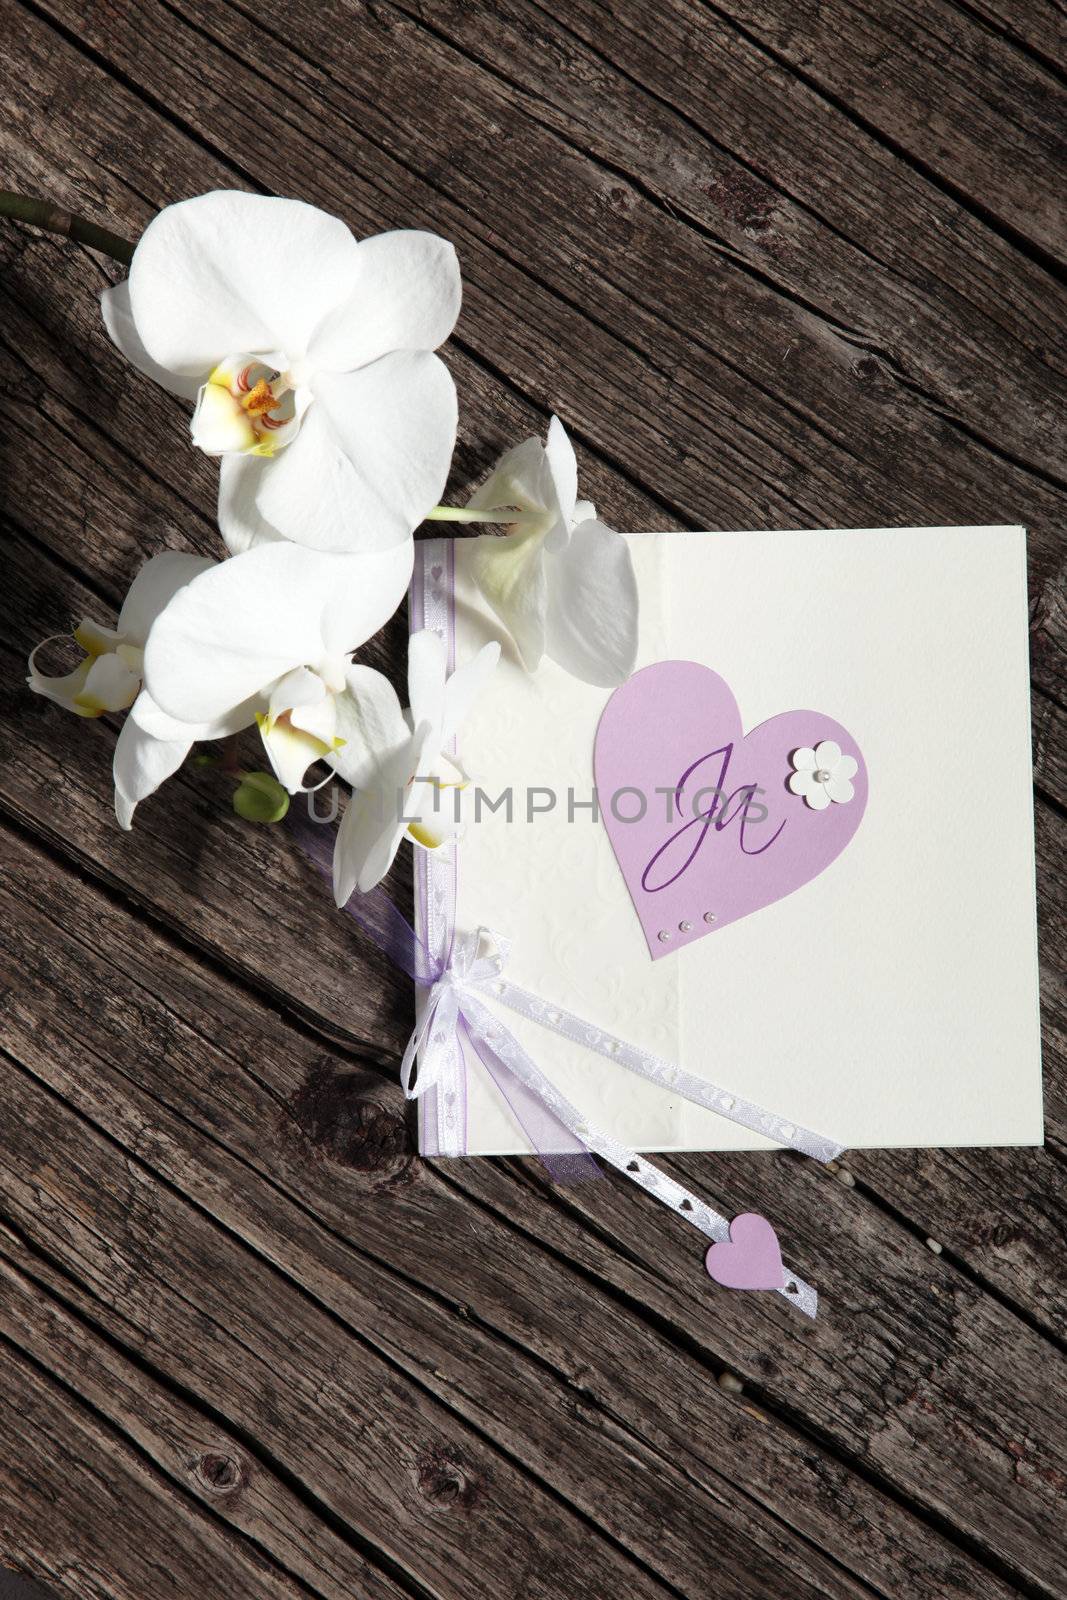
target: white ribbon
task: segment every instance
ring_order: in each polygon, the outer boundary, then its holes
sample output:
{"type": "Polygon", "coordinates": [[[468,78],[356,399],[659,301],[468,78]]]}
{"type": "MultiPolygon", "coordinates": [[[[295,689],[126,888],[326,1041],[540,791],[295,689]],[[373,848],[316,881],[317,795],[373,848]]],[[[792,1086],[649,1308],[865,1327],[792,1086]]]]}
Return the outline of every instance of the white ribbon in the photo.
{"type": "MultiPolygon", "coordinates": [[[[714,1242],[729,1238],[729,1220],[634,1151],[592,1126],[545,1075],[482,997],[489,991],[521,1013],[575,1037],[572,1024],[584,1031],[591,1026],[567,1014],[554,1012],[551,1019],[537,1014],[544,1003],[501,977],[510,942],[480,927],[475,933],[455,935],[451,958],[428,992],[422,1014],[405,1051],[400,1072],[406,1095],[413,1099],[454,1079],[457,1069],[465,1071],[459,1024],[463,1022],[479,1054],[490,1058],[497,1072],[508,1075],[535,1097],[578,1142],[659,1200],[714,1242]],[[481,955],[483,942],[494,946],[495,955],[481,955]],[[411,1079],[417,1057],[418,1078],[411,1079]]],[[[600,1033],[592,1047],[647,1077],[646,1064],[651,1061],[658,1069],[666,1064],[600,1033]],[[619,1050],[605,1048],[612,1042],[619,1050]]],[[[817,1292],[786,1267],[780,1293],[807,1316],[816,1317],[817,1292]]],[[[795,1138],[841,1150],[807,1131],[793,1129],[795,1138]]],[[[731,1112],[743,1105],[761,1118],[769,1116],[747,1102],[734,1102],[731,1112]]],[[[691,1080],[712,1095],[721,1094],[714,1086],[691,1080]]],[[[747,1113],[734,1118],[751,1126],[747,1113]]],[[[700,1104],[712,1103],[702,1094],[700,1104]]],[[[687,1083],[692,1075],[679,1074],[687,1083]]]]}

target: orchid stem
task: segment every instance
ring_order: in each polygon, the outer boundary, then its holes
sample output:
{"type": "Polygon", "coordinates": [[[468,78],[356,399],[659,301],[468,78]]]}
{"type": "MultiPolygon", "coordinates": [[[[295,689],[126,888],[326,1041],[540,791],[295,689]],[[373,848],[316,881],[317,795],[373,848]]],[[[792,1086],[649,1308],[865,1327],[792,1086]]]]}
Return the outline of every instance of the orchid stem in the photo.
{"type": "Polygon", "coordinates": [[[88,220],[74,216],[49,201],[0,190],[0,215],[73,239],[107,255],[128,267],[133,255],[134,245],[114,232],[88,220]]]}
{"type": "Polygon", "coordinates": [[[519,524],[536,520],[542,514],[535,512],[524,513],[515,511],[505,507],[500,507],[484,510],[438,505],[427,513],[426,520],[447,521],[463,523],[519,524]]]}

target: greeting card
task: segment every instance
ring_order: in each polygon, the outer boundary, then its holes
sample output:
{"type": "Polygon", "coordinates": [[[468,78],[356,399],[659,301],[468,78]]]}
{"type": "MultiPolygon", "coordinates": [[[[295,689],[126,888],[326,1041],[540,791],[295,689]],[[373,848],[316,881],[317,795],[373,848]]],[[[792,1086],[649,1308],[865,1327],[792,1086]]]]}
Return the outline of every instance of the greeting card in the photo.
{"type": "MultiPolygon", "coordinates": [[[[493,536],[420,547],[425,584],[416,584],[413,624],[445,628],[460,668],[493,639],[503,647],[495,677],[464,723],[466,828],[448,863],[430,856],[420,879],[420,926],[443,872],[453,878],[455,928],[498,930],[509,942],[504,983],[536,998],[517,1010],[486,986],[485,1003],[592,1125],[641,1151],[768,1148],[802,1127],[850,1146],[1039,1144],[1042,1130],[1031,796],[1024,530],[1014,527],[627,535],[641,607],[636,671],[615,689],[579,682],[548,658],[530,675],[482,591],[477,566],[493,536]],[[621,1063],[627,1048],[714,1085],[719,1100],[702,1104],[621,1063]],[[731,1117],[751,1102],[778,1122],[731,1117]],[[617,1042],[611,1053],[589,1046],[591,1030],[617,1042]]],[[[474,1049],[464,1048],[457,1125],[442,1138],[438,1093],[420,1099],[421,1145],[430,1153],[511,1154],[531,1148],[522,1120],[474,1049]]]]}

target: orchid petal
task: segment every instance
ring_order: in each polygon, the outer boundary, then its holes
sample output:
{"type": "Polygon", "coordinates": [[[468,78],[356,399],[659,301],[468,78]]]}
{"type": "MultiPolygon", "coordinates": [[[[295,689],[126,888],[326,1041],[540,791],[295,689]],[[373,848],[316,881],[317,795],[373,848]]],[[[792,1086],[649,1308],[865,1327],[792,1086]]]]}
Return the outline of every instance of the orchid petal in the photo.
{"type": "Polygon", "coordinates": [[[566,547],[571,529],[574,524],[577,499],[577,459],[566,429],[554,414],[550,422],[545,449],[545,457],[553,485],[555,502],[558,509],[558,519],[548,535],[545,547],[550,551],[555,552],[566,547]]]}
{"type": "Polygon", "coordinates": [[[302,202],[229,191],[217,191],[166,207],[149,223],[134,253],[129,275],[130,305],[136,329],[150,358],[172,373],[205,377],[218,361],[236,350],[262,352],[283,349],[291,362],[304,357],[312,334],[331,310],[347,301],[359,279],[359,247],[344,222],[302,202]]]}
{"type": "Polygon", "coordinates": [[[408,826],[405,816],[406,808],[397,803],[410,795],[410,774],[417,770],[433,731],[428,725],[423,725],[381,765],[374,785],[352,794],[338,830],[333,861],[334,896],[337,904],[343,907],[356,888],[366,893],[383,878],[391,865],[408,826]]]}
{"type": "Polygon", "coordinates": [[[630,551],[624,536],[598,522],[585,522],[575,529],[567,547],[546,560],[548,595],[545,651],[571,674],[586,682],[605,687],[622,683],[633,671],[638,645],[638,593],[630,551]]]}
{"type": "Polygon", "coordinates": [[[268,713],[272,719],[297,706],[310,706],[323,701],[327,693],[325,684],[318,674],[305,667],[299,667],[281,677],[270,691],[268,713]]]}
{"type": "Polygon", "coordinates": [[[192,739],[162,740],[145,731],[131,716],[126,719],[116,744],[113,766],[116,814],[121,827],[127,831],[131,828],[135,806],[152,793],[181,766],[192,745],[192,739]]]}
{"type": "Polygon", "coordinates": [[[455,440],[457,410],[454,384],[448,370],[436,356],[423,352],[395,352],[354,373],[318,373],[312,382],[315,396],[296,439],[278,455],[260,481],[256,505],[267,522],[292,540],[320,550],[384,549],[407,538],[440,497],[447,478],[455,440]]]}
{"type": "Polygon", "coordinates": [[[182,587],[217,564],[210,559],[184,552],[166,551],[148,560],[140,569],[127,594],[119,615],[118,631],[125,639],[144,647],[153,623],[182,587]]]}
{"type": "Polygon", "coordinates": [[[471,566],[472,576],[491,607],[509,631],[528,671],[535,671],[544,653],[548,588],[545,569],[544,536],[536,530],[524,530],[501,537],[485,536],[473,541],[471,566]]]}
{"type": "Polygon", "coordinates": [[[274,464],[266,458],[246,454],[225,456],[220,461],[218,520],[221,533],[230,555],[238,555],[258,544],[280,542],[284,536],[264,518],[257,505],[257,498],[262,482],[262,474],[274,464]]]}
{"type": "Polygon", "coordinates": [[[415,230],[397,230],[360,241],[357,250],[357,276],[350,296],[326,315],[312,336],[308,352],[310,360],[321,370],[343,372],[362,367],[395,350],[434,350],[450,336],[459,314],[461,295],[460,273],[454,246],[436,234],[415,230]]]}
{"type": "Polygon", "coordinates": [[[409,639],[407,673],[409,707],[413,727],[427,722],[439,733],[443,723],[447,669],[447,650],[444,639],[432,629],[423,629],[411,635],[409,639]]]}
{"type": "Polygon", "coordinates": [[[147,733],[161,740],[181,740],[200,741],[221,739],[235,734],[252,725],[261,706],[258,696],[248,700],[214,721],[193,724],[171,717],[160,708],[146,691],[142,690],[128,715],[147,733]]]}
{"type": "Polygon", "coordinates": [[[326,741],[312,732],[295,725],[288,715],[274,721],[262,713],[257,719],[262,741],[278,781],[292,794],[302,792],[304,776],[310,766],[333,752],[334,742],[332,732],[326,741]]]}
{"type": "Polygon", "coordinates": [[[200,376],[184,376],[168,370],[150,357],[142,342],[133,319],[130,300],[129,279],[101,291],[101,309],[105,328],[113,342],[136,370],[154,381],[170,392],[187,400],[195,400],[200,384],[200,376]]]}
{"type": "Polygon", "coordinates": [[[261,545],[203,572],[177,594],[152,627],[145,656],[145,686],[164,711],[186,722],[208,722],[224,715],[298,665],[319,671],[328,684],[341,673],[341,658],[357,648],[386,622],[404,597],[411,571],[414,550],[410,541],[381,553],[337,555],[312,552],[287,542],[261,545]]]}
{"type": "Polygon", "coordinates": [[[469,502],[470,509],[489,510],[504,507],[514,507],[526,513],[541,512],[544,520],[524,525],[526,530],[544,536],[554,524],[558,516],[558,508],[553,481],[548,467],[544,444],[536,437],[531,437],[507,451],[494,468],[488,479],[475,491],[469,502]]]}
{"type": "Polygon", "coordinates": [[[249,413],[226,387],[209,381],[199,389],[194,414],[189,428],[193,445],[209,455],[223,455],[248,453],[254,450],[259,441],[249,413]]]}
{"type": "Polygon", "coordinates": [[[452,742],[466,718],[471,707],[498,664],[500,653],[499,643],[494,640],[486,644],[467,662],[458,668],[448,679],[444,688],[444,705],[441,726],[441,743],[444,748],[452,742]]]}
{"type": "Polygon", "coordinates": [[[405,825],[390,819],[389,809],[383,793],[376,790],[355,791],[348,800],[336,838],[333,860],[333,891],[336,904],[342,908],[357,888],[362,892],[376,885],[389,870],[404,834],[405,825]]]}
{"type": "Polygon", "coordinates": [[[373,782],[383,765],[411,740],[411,731],[402,711],[395,689],[384,675],[372,668],[357,664],[349,667],[346,676],[347,692],[336,697],[337,733],[345,741],[332,758],[334,767],[356,789],[362,789],[373,782]]]}
{"type": "Polygon", "coordinates": [[[295,706],[289,714],[289,721],[293,727],[316,739],[322,744],[324,752],[334,750],[342,741],[337,738],[337,696],[331,693],[318,702],[295,706]]]}
{"type": "Polygon", "coordinates": [[[124,640],[124,635],[117,630],[98,623],[93,618],[83,617],[73,631],[73,638],[89,656],[94,656],[114,650],[124,640]]]}
{"type": "Polygon", "coordinates": [[[83,685],[75,697],[76,706],[93,716],[127,709],[132,705],[140,690],[141,682],[139,673],[132,672],[115,652],[93,657],[83,685]]]}
{"type": "Polygon", "coordinates": [[[464,823],[456,811],[456,800],[462,791],[453,785],[439,781],[424,783],[412,794],[404,813],[418,819],[407,824],[407,834],[418,847],[433,851],[457,837],[464,831],[464,823]]]}
{"type": "Polygon", "coordinates": [[[312,549],[338,552],[389,547],[412,532],[392,510],[368,523],[363,510],[360,477],[332,427],[324,407],[313,403],[296,438],[277,456],[264,463],[264,470],[255,478],[255,509],[258,520],[278,535],[312,549]]]}
{"type": "Polygon", "coordinates": [[[87,656],[69,673],[60,675],[47,675],[40,672],[36,665],[37,653],[47,645],[69,637],[65,635],[56,635],[42,641],[31,654],[28,661],[29,671],[26,682],[32,691],[60,705],[65,709],[83,717],[91,717],[101,714],[79,703],[79,697],[83,692],[94,658],[87,656]]]}

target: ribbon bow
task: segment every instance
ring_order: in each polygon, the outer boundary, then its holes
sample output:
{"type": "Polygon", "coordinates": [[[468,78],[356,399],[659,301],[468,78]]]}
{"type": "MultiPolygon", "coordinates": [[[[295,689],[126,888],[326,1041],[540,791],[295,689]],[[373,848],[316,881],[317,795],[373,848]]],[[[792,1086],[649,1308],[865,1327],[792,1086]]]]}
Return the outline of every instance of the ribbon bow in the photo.
{"type": "Polygon", "coordinates": [[[472,1021],[476,1032],[486,1010],[478,1003],[471,1005],[472,994],[500,980],[510,949],[510,941],[482,926],[471,933],[456,933],[450,955],[430,987],[422,1016],[412,1033],[401,1062],[400,1075],[406,1098],[415,1099],[448,1078],[449,1070],[460,1052],[459,1029],[461,1020],[469,1033],[472,1021]],[[482,955],[483,944],[495,949],[494,955],[482,955]],[[414,1082],[412,1076],[417,1056],[420,1064],[414,1082]]]}

